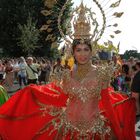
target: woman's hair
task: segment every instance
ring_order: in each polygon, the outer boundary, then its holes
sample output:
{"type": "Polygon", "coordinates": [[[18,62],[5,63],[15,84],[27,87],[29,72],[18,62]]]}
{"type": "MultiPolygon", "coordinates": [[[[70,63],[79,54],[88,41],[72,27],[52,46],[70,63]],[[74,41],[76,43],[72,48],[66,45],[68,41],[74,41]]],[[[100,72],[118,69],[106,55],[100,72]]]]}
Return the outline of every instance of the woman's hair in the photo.
{"type": "Polygon", "coordinates": [[[129,66],[127,64],[123,64],[122,67],[122,72],[126,74],[129,74],[129,66]]]}
{"type": "Polygon", "coordinates": [[[26,62],[24,57],[21,56],[19,59],[20,62],[26,62]]]}
{"type": "Polygon", "coordinates": [[[137,61],[135,65],[139,67],[140,69],[140,61],[137,61]]]}
{"type": "Polygon", "coordinates": [[[92,48],[91,41],[88,39],[80,40],[82,39],[76,39],[73,41],[72,48],[73,53],[77,45],[82,44],[86,44],[92,52],[92,48]]]}
{"type": "Polygon", "coordinates": [[[133,65],[132,68],[133,71],[137,71],[137,69],[135,65],[133,65]]]}

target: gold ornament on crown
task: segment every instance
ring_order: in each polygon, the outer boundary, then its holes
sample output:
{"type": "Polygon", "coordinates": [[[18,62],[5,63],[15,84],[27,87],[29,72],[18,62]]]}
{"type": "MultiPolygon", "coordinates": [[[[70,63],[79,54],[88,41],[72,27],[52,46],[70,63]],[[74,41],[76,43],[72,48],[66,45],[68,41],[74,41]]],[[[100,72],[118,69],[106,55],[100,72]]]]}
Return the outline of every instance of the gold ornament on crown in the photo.
{"type": "Polygon", "coordinates": [[[73,33],[74,39],[80,39],[78,38],[83,39],[89,39],[91,35],[90,32],[91,29],[90,24],[90,20],[88,20],[88,18],[86,16],[87,10],[86,12],[87,8],[87,7],[83,5],[83,1],[80,6],[76,9],[76,13],[78,14],[78,17],[74,19],[73,25],[74,27],[74,35],[73,33]]]}

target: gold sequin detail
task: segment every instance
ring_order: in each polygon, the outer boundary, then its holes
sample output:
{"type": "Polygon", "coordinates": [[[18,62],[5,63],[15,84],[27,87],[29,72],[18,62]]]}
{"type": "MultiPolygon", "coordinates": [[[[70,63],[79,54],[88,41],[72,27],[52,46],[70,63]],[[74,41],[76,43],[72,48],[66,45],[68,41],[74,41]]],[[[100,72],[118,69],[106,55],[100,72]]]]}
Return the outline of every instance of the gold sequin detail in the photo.
{"type": "Polygon", "coordinates": [[[44,108],[41,109],[44,110],[43,116],[48,113],[52,116],[56,117],[48,124],[37,133],[37,135],[39,135],[46,130],[47,131],[52,124],[55,128],[50,132],[50,136],[56,129],[58,132],[56,136],[56,140],[59,137],[65,138],[69,133],[71,135],[71,139],[73,140],[75,136],[75,132],[76,133],[76,137],[78,140],[83,139],[83,138],[88,140],[92,138],[93,139],[94,139],[94,135],[97,134],[99,135],[101,139],[104,139],[106,135],[110,135],[110,130],[111,132],[110,126],[106,125],[107,121],[107,119],[102,115],[98,112],[97,112],[96,116],[93,117],[92,121],[84,120],[84,118],[80,120],[75,120],[76,122],[75,123],[71,122],[72,121],[67,118],[67,111],[66,111],[68,106],[73,100],[74,99],[79,100],[84,104],[88,103],[92,98],[96,99],[99,101],[101,96],[100,95],[102,89],[106,87],[107,87],[113,72],[112,68],[108,65],[102,65],[104,66],[93,67],[92,70],[87,73],[85,78],[82,78],[81,81],[76,80],[71,77],[71,73],[68,69],[64,69],[58,72],[53,73],[52,78],[53,76],[52,80],[57,86],[61,87],[64,92],[68,95],[68,102],[65,107],[61,108],[57,108],[52,106],[44,108]]]}

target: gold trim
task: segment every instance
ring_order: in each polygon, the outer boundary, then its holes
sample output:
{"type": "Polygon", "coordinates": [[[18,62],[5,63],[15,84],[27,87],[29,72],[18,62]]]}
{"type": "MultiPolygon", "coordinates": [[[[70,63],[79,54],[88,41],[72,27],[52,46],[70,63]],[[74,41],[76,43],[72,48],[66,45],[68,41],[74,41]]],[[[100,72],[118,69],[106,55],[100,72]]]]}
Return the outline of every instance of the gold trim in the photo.
{"type": "Polygon", "coordinates": [[[114,104],[113,103],[113,107],[115,107],[123,103],[124,103],[129,100],[134,100],[134,98],[128,98],[126,99],[121,101],[114,104]]]}
{"type": "Polygon", "coordinates": [[[31,90],[32,98],[33,96],[33,101],[40,107],[46,107],[47,105],[43,103],[40,102],[31,90]]]}
{"type": "Polygon", "coordinates": [[[14,116],[4,115],[0,114],[0,119],[6,119],[14,121],[19,120],[23,120],[29,118],[33,116],[42,114],[42,112],[34,112],[34,113],[27,115],[18,117],[14,116]]]}
{"type": "Polygon", "coordinates": [[[60,91],[53,89],[55,88],[50,87],[52,88],[48,88],[49,90],[54,92],[58,94],[61,94],[61,92],[58,92],[60,91]]]}
{"type": "MultiPolygon", "coordinates": [[[[31,114],[21,116],[17,117],[19,116],[12,116],[0,114],[0,119],[4,119],[13,120],[13,121],[26,119],[36,115],[42,115],[42,111],[40,112],[39,113],[39,109],[38,111],[31,114]]],[[[46,105],[38,101],[34,94],[33,93],[31,89],[31,94],[35,103],[40,107],[41,107],[44,106],[42,107],[46,106],[46,105]]]]}
{"type": "MultiPolygon", "coordinates": [[[[111,105],[114,107],[115,107],[126,102],[128,100],[136,100],[133,98],[127,98],[127,99],[117,102],[114,104],[111,105]]],[[[105,110],[103,110],[99,112],[101,114],[107,111],[105,110]]]]}
{"type": "MultiPolygon", "coordinates": [[[[34,101],[39,107],[44,107],[49,106],[47,104],[40,102],[34,94],[32,90],[31,89],[31,93],[34,101]]],[[[59,92],[56,90],[52,88],[48,88],[49,90],[54,92],[58,94],[61,94],[61,92],[59,92]]]]}
{"type": "Polygon", "coordinates": [[[36,132],[37,133],[33,136],[32,140],[36,140],[38,137],[44,133],[49,130],[50,126],[52,126],[54,120],[55,122],[56,119],[58,118],[54,119],[48,122],[44,125],[43,126],[40,130],[36,132]]]}
{"type": "MultiPolygon", "coordinates": [[[[21,116],[17,117],[19,116],[12,116],[0,114],[0,119],[6,119],[15,121],[16,120],[21,120],[29,118],[36,115],[42,115],[42,111],[40,112],[36,111],[38,112],[35,112],[31,114],[21,116]]],[[[32,90],[31,89],[31,94],[35,103],[40,107],[46,107],[47,105],[42,103],[37,99],[32,90]]],[[[60,94],[61,93],[51,88],[50,90],[52,90],[52,91],[60,94]]]]}

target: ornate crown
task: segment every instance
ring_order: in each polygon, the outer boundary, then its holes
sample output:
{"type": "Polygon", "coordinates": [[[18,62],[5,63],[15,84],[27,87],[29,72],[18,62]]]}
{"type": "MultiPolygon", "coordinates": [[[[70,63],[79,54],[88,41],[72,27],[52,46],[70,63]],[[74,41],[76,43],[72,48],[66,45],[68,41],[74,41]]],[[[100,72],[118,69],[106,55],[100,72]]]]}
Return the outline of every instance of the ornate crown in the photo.
{"type": "Polygon", "coordinates": [[[75,39],[79,39],[83,40],[86,39],[90,40],[95,43],[96,41],[96,43],[102,40],[102,44],[106,46],[110,46],[108,45],[113,44],[112,41],[112,40],[115,36],[115,34],[118,34],[122,32],[120,30],[116,30],[113,32],[109,30],[110,27],[115,28],[119,25],[116,23],[112,23],[112,18],[120,18],[123,14],[123,12],[115,12],[114,13],[114,9],[118,7],[120,4],[121,0],[119,0],[113,3],[111,3],[111,0],[109,2],[106,0],[103,1],[101,5],[100,2],[101,4],[100,0],[93,0],[94,5],[98,12],[95,13],[95,11],[93,12],[91,8],[86,8],[88,7],[84,6],[83,1],[81,2],[80,6],[75,8],[71,14],[71,17],[69,22],[68,23],[67,27],[71,27],[69,28],[67,28],[67,36],[65,36],[61,27],[61,18],[65,9],[67,4],[70,0],[66,0],[66,2],[62,8],[58,18],[58,26],[60,33],[66,42],[66,43],[71,44],[71,42],[75,39]],[[106,36],[105,38],[104,35],[109,36],[109,38],[105,40],[106,36]],[[100,14],[100,15],[98,14],[99,12],[100,14]],[[112,11],[113,11],[113,12],[109,12],[112,11]]]}
{"type": "Polygon", "coordinates": [[[89,39],[91,35],[90,32],[91,29],[90,24],[90,20],[88,20],[88,18],[86,16],[87,10],[86,12],[87,7],[83,5],[83,2],[82,2],[79,7],[78,7],[76,11],[78,15],[78,17],[74,19],[73,25],[74,27],[74,35],[73,33],[74,39],[89,39]]]}
{"type": "MultiPolygon", "coordinates": [[[[62,8],[58,14],[58,28],[63,39],[64,39],[67,46],[71,46],[73,39],[78,39],[82,40],[80,41],[82,44],[85,39],[89,40],[95,44],[101,44],[102,46],[106,46],[106,48],[109,46],[113,46],[113,40],[117,34],[121,33],[121,31],[114,28],[118,28],[118,24],[113,22],[117,20],[112,20],[115,18],[120,18],[123,14],[123,12],[118,12],[114,11],[120,4],[121,0],[117,0],[114,2],[115,0],[93,0],[93,4],[94,8],[88,8],[84,5],[82,0],[81,4],[78,7],[74,8],[72,12],[70,14],[70,18],[66,25],[67,35],[63,32],[61,20],[65,10],[66,10],[67,6],[71,1],[72,0],[66,0],[64,5],[63,6],[61,5],[62,8]],[[94,10],[94,11],[91,10],[95,9],[94,10]]],[[[57,2],[59,1],[53,0],[45,0],[45,5],[51,4],[50,7],[55,3],[62,4],[57,2]]],[[[49,31],[49,24],[51,24],[51,22],[47,21],[47,25],[45,25],[40,29],[45,30],[49,31]]],[[[44,10],[41,12],[46,16],[49,14],[48,11],[44,10]]],[[[94,44],[94,50],[99,50],[98,46],[94,44]]],[[[70,50],[69,47],[67,52],[70,50]]]]}

